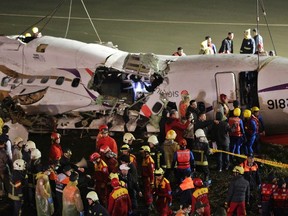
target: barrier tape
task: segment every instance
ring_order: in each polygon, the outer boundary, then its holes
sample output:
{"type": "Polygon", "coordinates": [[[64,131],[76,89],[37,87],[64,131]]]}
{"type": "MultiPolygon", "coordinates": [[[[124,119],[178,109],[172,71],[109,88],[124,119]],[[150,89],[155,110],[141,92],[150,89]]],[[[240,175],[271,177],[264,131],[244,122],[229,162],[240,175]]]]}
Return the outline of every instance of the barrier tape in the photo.
{"type": "MultiPolygon", "coordinates": [[[[254,158],[255,161],[261,163],[276,167],[283,168],[284,168],[288,169],[288,164],[286,164],[279,162],[267,160],[266,159],[254,158]]],[[[236,154],[229,152],[221,150],[215,149],[211,149],[211,152],[216,153],[220,152],[231,155],[242,158],[246,159],[247,157],[246,155],[242,155],[236,154]]]]}

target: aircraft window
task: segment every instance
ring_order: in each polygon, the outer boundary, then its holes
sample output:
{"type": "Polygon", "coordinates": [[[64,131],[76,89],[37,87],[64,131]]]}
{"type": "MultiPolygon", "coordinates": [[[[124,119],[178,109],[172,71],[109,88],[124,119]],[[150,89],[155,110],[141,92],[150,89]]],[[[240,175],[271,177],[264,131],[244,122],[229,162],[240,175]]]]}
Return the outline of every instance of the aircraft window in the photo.
{"type": "Polygon", "coordinates": [[[73,79],[72,83],[72,87],[76,87],[75,88],[79,86],[80,80],[80,78],[76,78],[74,79],[73,79]]]}
{"type": "Polygon", "coordinates": [[[34,82],[36,78],[34,77],[32,77],[28,79],[27,82],[28,84],[29,82],[29,84],[34,82]]]}
{"type": "Polygon", "coordinates": [[[58,77],[56,81],[56,85],[62,85],[65,79],[65,77],[61,77],[63,76],[59,77],[58,77]]]}
{"type": "Polygon", "coordinates": [[[49,79],[49,77],[43,77],[40,82],[43,84],[47,83],[49,79]]]}
{"type": "Polygon", "coordinates": [[[45,53],[46,47],[47,49],[48,44],[40,44],[38,47],[37,45],[36,52],[45,53]]]}
{"type": "Polygon", "coordinates": [[[20,79],[18,78],[17,78],[12,82],[15,84],[20,83],[20,79]]]}
{"type": "Polygon", "coordinates": [[[1,86],[6,87],[8,86],[8,82],[9,82],[11,78],[7,76],[3,78],[2,77],[1,86]]]}

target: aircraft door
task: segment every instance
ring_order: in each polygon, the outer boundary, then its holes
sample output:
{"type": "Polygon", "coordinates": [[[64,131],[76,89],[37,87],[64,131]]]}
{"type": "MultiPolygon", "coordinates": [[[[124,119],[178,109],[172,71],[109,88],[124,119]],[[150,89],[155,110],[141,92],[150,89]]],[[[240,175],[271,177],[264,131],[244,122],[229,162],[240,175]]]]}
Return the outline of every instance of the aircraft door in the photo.
{"type": "Polygon", "coordinates": [[[226,94],[229,100],[229,107],[232,108],[233,108],[232,103],[234,99],[235,101],[237,97],[236,94],[236,83],[235,74],[231,72],[227,72],[221,73],[220,72],[215,74],[216,90],[217,96],[217,100],[219,100],[220,93],[221,94],[226,94]]]}

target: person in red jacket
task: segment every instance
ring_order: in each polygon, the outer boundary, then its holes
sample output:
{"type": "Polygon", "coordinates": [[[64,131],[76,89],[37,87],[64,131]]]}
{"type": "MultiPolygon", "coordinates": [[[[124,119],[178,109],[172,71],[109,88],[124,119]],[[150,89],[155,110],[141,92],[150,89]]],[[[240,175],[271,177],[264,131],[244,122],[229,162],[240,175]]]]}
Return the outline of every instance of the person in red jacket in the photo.
{"type": "Polygon", "coordinates": [[[51,134],[51,138],[52,144],[50,148],[50,152],[49,157],[50,161],[54,163],[56,161],[60,161],[60,160],[63,155],[62,147],[61,147],[60,143],[61,139],[60,141],[61,135],[58,133],[54,132],[51,134]]]}
{"type": "Polygon", "coordinates": [[[273,210],[274,216],[281,216],[288,215],[288,197],[287,184],[283,178],[280,178],[278,181],[278,188],[273,192],[272,196],[273,210]]]}
{"type": "Polygon", "coordinates": [[[108,207],[108,211],[111,216],[125,216],[131,213],[132,207],[131,202],[128,191],[126,188],[120,186],[120,183],[118,179],[117,178],[113,178],[111,181],[111,185],[113,188],[113,189],[109,196],[108,207]]]}
{"type": "Polygon", "coordinates": [[[205,204],[203,216],[210,216],[211,214],[210,209],[210,205],[208,195],[208,188],[202,186],[204,185],[202,179],[198,178],[197,178],[193,179],[195,190],[192,195],[192,206],[191,204],[192,209],[191,212],[194,212],[195,210],[196,204],[197,202],[201,202],[204,204],[205,204]]]}
{"type": "Polygon", "coordinates": [[[108,126],[106,125],[101,125],[99,128],[99,133],[96,140],[96,151],[99,152],[101,147],[104,146],[108,146],[112,151],[113,152],[117,155],[118,155],[118,149],[117,144],[114,138],[110,137],[109,135],[108,126]]]}
{"type": "Polygon", "coordinates": [[[162,168],[160,168],[154,171],[155,179],[154,183],[153,194],[155,194],[157,198],[156,203],[156,208],[159,215],[164,216],[168,216],[172,214],[173,213],[171,209],[168,207],[172,205],[172,192],[171,188],[170,183],[164,176],[164,172],[162,168]]]}
{"type": "Polygon", "coordinates": [[[107,164],[109,173],[114,172],[112,173],[116,173],[118,170],[118,162],[116,158],[116,154],[113,152],[111,150],[108,146],[104,145],[100,148],[100,151],[101,159],[107,164]]]}
{"type": "Polygon", "coordinates": [[[154,183],[154,174],[155,166],[154,161],[150,155],[150,147],[148,146],[142,146],[140,150],[143,152],[142,171],[142,177],[144,189],[144,198],[149,210],[152,210],[153,206],[153,202],[152,187],[154,183]]]}

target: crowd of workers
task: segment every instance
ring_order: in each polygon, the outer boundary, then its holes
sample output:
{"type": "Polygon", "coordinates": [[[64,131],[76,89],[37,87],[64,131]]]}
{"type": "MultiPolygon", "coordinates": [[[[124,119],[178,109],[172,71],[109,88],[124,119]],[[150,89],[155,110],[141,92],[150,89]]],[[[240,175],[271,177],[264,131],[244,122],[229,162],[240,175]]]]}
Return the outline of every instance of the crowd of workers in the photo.
{"type": "Polygon", "coordinates": [[[260,134],[265,134],[265,130],[258,106],[242,111],[238,101],[233,101],[234,108],[230,110],[228,104],[228,97],[224,94],[220,95],[219,102],[215,107],[215,120],[207,120],[205,111],[197,101],[189,99],[188,91],[181,91],[182,99],[178,107],[171,107],[164,110],[160,124],[160,132],[157,136],[151,134],[138,151],[134,146],[135,138],[132,133],[124,133],[122,143],[117,143],[114,138],[109,135],[109,129],[107,125],[101,125],[96,140],[95,152],[90,152],[90,157],[75,164],[71,162],[72,151],[68,148],[61,148],[61,135],[55,131],[51,135],[51,145],[48,163],[41,160],[42,153],[36,148],[36,144],[31,140],[25,142],[20,136],[11,141],[9,139],[9,127],[4,124],[0,138],[0,197],[8,196],[13,202],[13,215],[21,215],[23,206],[28,206],[31,210],[35,209],[38,215],[112,215],[138,215],[139,197],[143,199],[147,211],[144,215],[151,215],[154,211],[158,215],[212,215],[209,200],[209,188],[211,184],[210,170],[208,158],[212,152],[212,148],[225,151],[217,154],[217,172],[232,171],[234,176],[229,185],[226,201],[213,215],[246,215],[246,208],[258,199],[260,215],[288,215],[288,193],[286,186],[288,178],[276,176],[271,172],[267,181],[261,182],[258,164],[254,161],[254,154],[258,152],[260,146],[258,142],[260,134]],[[248,158],[241,163],[237,159],[237,154],[245,153],[248,158]],[[179,210],[171,209],[172,202],[179,203],[179,210]],[[224,152],[231,152],[235,155],[231,157],[224,152]]]}

